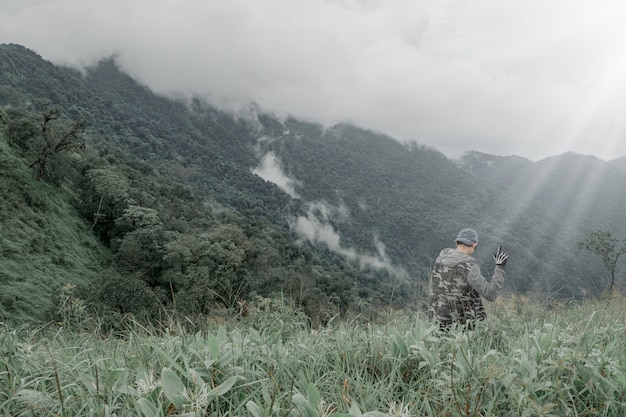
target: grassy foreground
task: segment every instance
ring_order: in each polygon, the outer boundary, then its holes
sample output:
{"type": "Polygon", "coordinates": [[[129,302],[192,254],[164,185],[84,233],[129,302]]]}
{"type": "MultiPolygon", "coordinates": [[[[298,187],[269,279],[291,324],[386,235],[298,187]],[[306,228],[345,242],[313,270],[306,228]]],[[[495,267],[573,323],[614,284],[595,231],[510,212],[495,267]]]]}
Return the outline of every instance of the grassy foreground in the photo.
{"type": "Polygon", "coordinates": [[[617,298],[610,304],[595,302],[549,309],[518,298],[502,300],[492,307],[486,326],[468,334],[457,332],[443,334],[421,314],[393,312],[377,323],[335,322],[317,332],[309,330],[303,317],[280,303],[264,301],[250,309],[248,317],[232,322],[194,324],[185,323],[150,329],[129,321],[125,332],[111,335],[96,331],[79,330],[76,324],[71,328],[3,329],[0,334],[0,416],[16,416],[306,416],[618,416],[626,409],[626,301],[617,298]]]}

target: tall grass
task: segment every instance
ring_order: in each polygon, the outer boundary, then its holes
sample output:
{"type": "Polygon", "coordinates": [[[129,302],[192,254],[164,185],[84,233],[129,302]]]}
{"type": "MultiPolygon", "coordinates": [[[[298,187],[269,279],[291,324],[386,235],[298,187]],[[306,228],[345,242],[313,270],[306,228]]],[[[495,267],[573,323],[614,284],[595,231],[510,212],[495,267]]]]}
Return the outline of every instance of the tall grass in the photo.
{"type": "Polygon", "coordinates": [[[0,334],[0,416],[252,416],[556,416],[621,416],[626,406],[626,319],[623,299],[608,305],[598,302],[547,309],[520,299],[508,299],[491,309],[489,321],[470,334],[455,330],[442,334],[434,324],[417,313],[391,312],[377,323],[364,323],[358,320],[335,322],[318,331],[309,329],[303,317],[285,309],[251,309],[250,315],[241,322],[196,322],[192,332],[178,322],[157,329],[130,321],[124,333],[110,334],[44,327],[27,329],[3,328],[0,334]]]}

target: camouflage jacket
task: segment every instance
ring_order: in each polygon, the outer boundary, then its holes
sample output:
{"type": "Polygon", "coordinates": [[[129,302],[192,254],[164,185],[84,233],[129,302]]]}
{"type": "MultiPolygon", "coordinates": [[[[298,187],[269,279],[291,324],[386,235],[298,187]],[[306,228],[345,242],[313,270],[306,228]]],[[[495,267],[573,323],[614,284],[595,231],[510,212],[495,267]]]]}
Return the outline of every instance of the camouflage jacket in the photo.
{"type": "Polygon", "coordinates": [[[495,268],[491,281],[487,281],[482,275],[479,267],[474,258],[452,248],[442,250],[435,262],[431,276],[429,309],[433,315],[442,327],[448,327],[454,322],[466,325],[469,321],[486,318],[481,296],[490,301],[494,300],[503,284],[505,272],[500,266],[495,268]]]}

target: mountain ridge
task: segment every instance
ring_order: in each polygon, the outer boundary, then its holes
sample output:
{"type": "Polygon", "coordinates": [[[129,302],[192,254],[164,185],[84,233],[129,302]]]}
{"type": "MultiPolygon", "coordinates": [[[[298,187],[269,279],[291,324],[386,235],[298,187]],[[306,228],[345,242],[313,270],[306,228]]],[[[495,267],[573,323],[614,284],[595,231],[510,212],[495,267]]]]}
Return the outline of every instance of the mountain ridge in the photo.
{"type": "MultiPolygon", "coordinates": [[[[143,285],[170,293],[169,283],[178,282],[181,296],[206,283],[200,279],[201,257],[177,271],[170,260],[202,244],[206,232],[226,250],[237,261],[237,267],[219,273],[211,285],[243,285],[240,296],[270,295],[269,287],[293,292],[299,285],[306,290],[297,299],[312,312],[320,306],[348,308],[363,300],[415,305],[424,300],[430,265],[441,248],[451,245],[454,236],[463,227],[474,227],[481,237],[481,249],[475,254],[488,276],[492,249],[502,243],[511,255],[505,292],[540,292],[576,298],[583,292],[598,294],[603,290],[603,266],[594,255],[573,248],[590,230],[607,229],[619,236],[626,235],[623,210],[626,174],[616,167],[621,160],[610,162],[564,154],[535,162],[516,156],[503,157],[468,151],[460,160],[451,160],[434,148],[404,144],[387,135],[344,123],[328,127],[290,117],[278,118],[256,106],[248,106],[245,116],[222,110],[197,97],[179,100],[157,95],[121,71],[111,57],[83,71],[54,66],[25,47],[0,45],[0,103],[15,121],[18,113],[34,110],[29,103],[38,98],[51,100],[64,108],[69,117],[87,120],[85,140],[92,155],[81,161],[74,179],[85,195],[78,203],[88,224],[100,201],[84,174],[103,174],[103,168],[114,170],[136,189],[133,205],[110,206],[109,223],[99,223],[94,230],[115,259],[139,241],[140,234],[118,226],[126,211],[140,204],[144,214],[154,209],[162,220],[160,228],[142,231],[142,239],[164,239],[161,247],[140,271],[143,285]],[[208,207],[209,215],[186,207],[208,207]],[[227,237],[220,230],[242,230],[227,237]]],[[[140,264],[127,258],[126,273],[140,264]]],[[[171,303],[180,296],[172,294],[162,302],[171,303]]],[[[207,304],[199,298],[194,305],[207,304]]]]}

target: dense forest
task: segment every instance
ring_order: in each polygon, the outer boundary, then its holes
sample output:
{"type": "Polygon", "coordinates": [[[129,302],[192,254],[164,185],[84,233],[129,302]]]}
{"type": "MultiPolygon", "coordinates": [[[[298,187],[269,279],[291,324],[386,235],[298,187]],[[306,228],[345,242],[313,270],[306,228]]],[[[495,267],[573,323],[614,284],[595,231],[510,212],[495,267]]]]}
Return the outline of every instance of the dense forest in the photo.
{"type": "MultiPolygon", "coordinates": [[[[401,143],[387,135],[346,124],[325,126],[289,117],[277,117],[253,103],[237,112],[223,110],[200,97],[163,97],[121,71],[114,58],[105,58],[93,67],[78,69],[54,65],[23,46],[0,44],[0,320],[57,320],[66,302],[109,319],[111,327],[126,314],[151,319],[170,311],[186,315],[245,314],[246,304],[260,298],[286,298],[318,325],[351,310],[365,315],[387,306],[420,309],[427,288],[429,267],[441,248],[450,246],[459,229],[473,226],[482,238],[476,256],[487,276],[492,268],[491,252],[501,243],[510,255],[505,291],[519,293],[541,293],[544,297],[574,299],[602,294],[609,275],[598,256],[579,249],[578,243],[592,230],[607,230],[617,237],[626,237],[626,177],[623,160],[605,162],[590,156],[566,154],[539,161],[469,152],[459,161],[450,160],[435,149],[401,143]]],[[[624,283],[624,272],[618,269],[617,282],[624,283]]]]}

